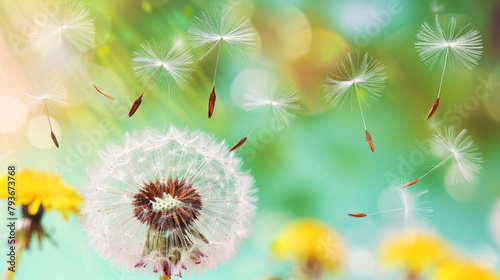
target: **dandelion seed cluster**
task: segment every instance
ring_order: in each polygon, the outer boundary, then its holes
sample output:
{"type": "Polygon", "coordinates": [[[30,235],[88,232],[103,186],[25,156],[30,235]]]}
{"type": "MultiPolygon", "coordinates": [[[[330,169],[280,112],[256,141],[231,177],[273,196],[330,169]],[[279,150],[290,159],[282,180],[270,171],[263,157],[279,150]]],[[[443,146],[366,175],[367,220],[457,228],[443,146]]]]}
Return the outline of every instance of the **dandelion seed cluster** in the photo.
{"type": "Polygon", "coordinates": [[[296,114],[300,109],[300,104],[298,106],[299,96],[296,90],[291,83],[281,87],[277,81],[269,82],[265,79],[263,83],[259,83],[250,89],[249,93],[245,94],[244,99],[243,108],[249,112],[258,112],[265,113],[270,112],[268,119],[271,121],[275,128],[280,129],[290,125],[292,121],[296,116],[296,114]]]}
{"type": "Polygon", "coordinates": [[[186,48],[179,47],[179,45],[169,43],[166,39],[147,41],[141,44],[142,49],[132,52],[132,68],[135,74],[142,84],[147,87],[151,84],[159,89],[168,93],[172,92],[175,88],[182,89],[186,86],[187,82],[190,78],[190,75],[193,70],[193,61],[192,56],[186,48]]]}
{"type": "Polygon", "coordinates": [[[417,35],[416,49],[421,60],[431,69],[437,65],[443,66],[446,63],[451,70],[457,63],[465,69],[470,70],[477,66],[483,50],[482,41],[482,37],[478,31],[473,29],[464,32],[467,26],[457,29],[457,24],[455,18],[451,17],[450,21],[441,26],[438,15],[435,16],[435,28],[425,21],[417,35]]]}
{"type": "Polygon", "coordinates": [[[33,46],[43,52],[43,55],[56,51],[63,43],[75,48],[82,52],[84,52],[93,47],[93,43],[95,32],[95,27],[93,22],[93,18],[90,17],[88,9],[80,2],[72,2],[63,6],[59,6],[55,14],[49,14],[41,20],[35,23],[35,28],[30,36],[30,40],[33,46]]]}
{"type": "Polygon", "coordinates": [[[457,134],[454,126],[447,126],[443,130],[439,130],[430,138],[430,144],[434,153],[440,157],[452,157],[452,162],[447,172],[446,179],[450,184],[456,184],[469,182],[475,179],[481,168],[481,164],[483,161],[481,154],[477,152],[477,147],[474,143],[471,136],[466,134],[468,130],[464,129],[457,134]]]}
{"type": "Polygon", "coordinates": [[[181,276],[183,270],[199,272],[215,266],[235,253],[237,247],[250,232],[249,220],[254,215],[256,198],[254,196],[253,179],[247,171],[243,170],[241,160],[228,151],[225,144],[204,133],[177,129],[172,126],[165,130],[156,130],[150,129],[126,135],[126,141],[122,146],[111,144],[108,149],[100,154],[102,162],[94,169],[88,171],[90,182],[83,192],[85,201],[81,209],[83,229],[88,232],[91,245],[95,247],[104,258],[113,258],[114,264],[123,266],[129,270],[137,270],[148,271],[170,276],[175,275],[181,276]]]}
{"type": "Polygon", "coordinates": [[[199,58],[200,60],[204,58],[217,48],[219,44],[224,47],[233,58],[238,61],[244,61],[249,58],[252,48],[255,44],[255,40],[256,34],[252,26],[251,20],[245,16],[239,15],[235,9],[227,5],[220,7],[214,7],[207,11],[202,11],[194,20],[188,31],[188,38],[194,48],[208,48],[206,52],[199,58]]]}
{"type": "Polygon", "coordinates": [[[333,107],[338,107],[342,109],[348,101],[360,94],[357,88],[361,89],[367,96],[376,100],[380,98],[383,90],[385,87],[386,75],[383,71],[385,66],[368,55],[367,53],[361,57],[359,54],[353,56],[349,52],[347,62],[341,61],[338,67],[339,74],[330,74],[334,77],[327,77],[324,86],[325,92],[327,93],[326,98],[330,100],[333,107]]]}

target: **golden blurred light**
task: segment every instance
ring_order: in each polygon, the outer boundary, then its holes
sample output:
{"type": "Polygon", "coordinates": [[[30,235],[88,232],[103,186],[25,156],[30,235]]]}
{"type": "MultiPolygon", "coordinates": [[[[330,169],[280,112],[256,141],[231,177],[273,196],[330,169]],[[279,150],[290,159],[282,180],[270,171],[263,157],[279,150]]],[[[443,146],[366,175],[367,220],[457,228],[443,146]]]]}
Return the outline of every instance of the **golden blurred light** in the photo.
{"type": "Polygon", "coordinates": [[[149,13],[152,11],[152,7],[150,3],[147,1],[142,1],[141,4],[142,9],[146,12],[149,13]]]}
{"type": "MultiPolygon", "coordinates": [[[[29,121],[25,134],[29,142],[35,147],[40,149],[44,149],[55,148],[54,144],[50,136],[50,129],[48,121],[46,115],[40,115],[35,117],[29,121]]],[[[50,117],[51,122],[53,131],[56,136],[58,140],[60,145],[64,145],[61,142],[61,129],[57,121],[50,117]]]]}
{"type": "Polygon", "coordinates": [[[324,110],[330,108],[324,98],[325,96],[323,88],[323,83],[327,75],[331,72],[337,73],[337,64],[345,55],[349,49],[349,45],[337,34],[326,29],[318,28],[311,29],[311,47],[307,54],[297,59],[288,62],[286,71],[291,76],[290,78],[298,88],[304,95],[304,107],[314,109],[314,113],[319,113],[324,110]]]}
{"type": "Polygon", "coordinates": [[[280,7],[278,11],[268,14],[263,15],[264,18],[257,19],[256,24],[259,31],[262,43],[266,48],[266,59],[261,61],[270,65],[299,58],[307,54],[310,50],[312,39],[311,26],[305,14],[294,6],[289,5],[280,7]]]}
{"type": "Polygon", "coordinates": [[[26,122],[28,114],[28,111],[26,105],[16,97],[8,96],[0,96],[0,133],[10,134],[15,133],[22,129],[26,122]]]}
{"type": "Polygon", "coordinates": [[[298,266],[302,268],[305,275],[318,272],[335,272],[339,270],[343,262],[344,252],[343,240],[337,233],[321,222],[313,219],[301,219],[293,222],[279,233],[274,241],[271,245],[271,252],[277,260],[292,259],[298,266]]]}

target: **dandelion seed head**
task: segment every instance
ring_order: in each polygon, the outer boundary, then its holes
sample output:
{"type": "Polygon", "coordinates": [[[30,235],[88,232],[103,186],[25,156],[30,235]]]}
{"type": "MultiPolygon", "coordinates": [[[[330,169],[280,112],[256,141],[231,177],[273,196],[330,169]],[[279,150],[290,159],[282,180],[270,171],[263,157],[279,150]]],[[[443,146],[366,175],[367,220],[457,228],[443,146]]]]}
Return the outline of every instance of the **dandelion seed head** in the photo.
{"type": "Polygon", "coordinates": [[[235,9],[225,4],[223,7],[214,7],[207,11],[202,11],[194,20],[188,31],[188,39],[194,48],[205,48],[208,50],[198,59],[200,60],[204,58],[217,48],[219,44],[238,62],[242,62],[248,59],[255,43],[256,34],[252,26],[251,20],[245,16],[239,15],[235,9]]]}
{"type": "Polygon", "coordinates": [[[418,41],[415,44],[417,52],[421,60],[431,69],[436,66],[441,66],[446,64],[449,69],[454,69],[456,64],[458,64],[467,70],[472,70],[477,64],[483,53],[482,37],[478,30],[471,29],[465,33],[467,25],[458,30],[456,26],[457,24],[455,18],[452,17],[450,21],[444,23],[442,27],[439,22],[438,15],[435,16],[435,27],[433,27],[425,21],[416,36],[418,41]]]}
{"type": "Polygon", "coordinates": [[[112,144],[100,153],[101,163],[94,169],[88,170],[89,182],[83,191],[84,202],[81,208],[83,229],[88,233],[90,245],[95,247],[103,257],[112,259],[114,264],[124,267],[129,271],[139,271],[180,276],[183,270],[201,272],[216,266],[236,253],[238,245],[250,232],[249,221],[256,209],[252,176],[242,168],[241,159],[228,152],[226,144],[204,133],[177,129],[172,126],[164,130],[148,129],[127,134],[125,142],[121,145],[112,144]]]}
{"type": "Polygon", "coordinates": [[[63,107],[69,104],[65,101],[67,98],[67,93],[65,88],[61,86],[59,82],[49,79],[39,84],[35,83],[25,94],[29,100],[28,105],[31,109],[36,110],[42,113],[47,110],[49,114],[55,114],[59,112],[63,107]]]}
{"type": "Polygon", "coordinates": [[[186,48],[181,48],[176,44],[171,44],[165,40],[152,40],[151,42],[147,41],[141,44],[141,49],[132,53],[132,68],[136,76],[143,85],[147,87],[150,82],[158,90],[165,90],[168,94],[176,89],[183,89],[187,83],[193,70],[193,61],[192,56],[186,48]]]}
{"type": "Polygon", "coordinates": [[[296,116],[297,112],[301,109],[298,103],[300,98],[296,90],[291,83],[287,84],[286,86],[282,86],[277,82],[269,82],[265,80],[261,83],[257,84],[249,90],[249,91],[244,97],[243,108],[249,112],[257,112],[266,113],[268,121],[277,129],[281,129],[290,125],[292,121],[296,116]]]}
{"type": "Polygon", "coordinates": [[[474,143],[470,135],[467,135],[467,130],[463,129],[460,133],[457,134],[454,126],[447,126],[443,130],[439,130],[430,138],[430,144],[433,151],[436,155],[444,158],[452,156],[452,161],[446,176],[446,180],[452,184],[459,184],[472,181],[477,177],[481,168],[482,168],[481,164],[483,161],[481,154],[477,152],[477,147],[474,143]]]}
{"type": "Polygon", "coordinates": [[[60,6],[54,14],[47,12],[47,16],[44,21],[39,21],[35,24],[33,32],[30,35],[30,41],[33,47],[41,51],[43,55],[56,51],[63,44],[68,44],[72,47],[84,52],[93,47],[93,43],[95,32],[95,26],[87,8],[80,2],[73,2],[60,6]]]}
{"type": "MultiPolygon", "coordinates": [[[[359,54],[352,56],[348,52],[348,58],[345,63],[343,59],[338,66],[338,74],[331,73],[332,77],[327,77],[323,86],[326,93],[326,98],[331,101],[332,106],[341,109],[347,102],[353,98],[357,98],[357,94],[368,96],[376,100],[380,98],[384,88],[385,88],[386,74],[382,71],[385,66],[366,53],[362,58],[359,54]]],[[[366,101],[365,97],[361,99],[366,101]]]]}

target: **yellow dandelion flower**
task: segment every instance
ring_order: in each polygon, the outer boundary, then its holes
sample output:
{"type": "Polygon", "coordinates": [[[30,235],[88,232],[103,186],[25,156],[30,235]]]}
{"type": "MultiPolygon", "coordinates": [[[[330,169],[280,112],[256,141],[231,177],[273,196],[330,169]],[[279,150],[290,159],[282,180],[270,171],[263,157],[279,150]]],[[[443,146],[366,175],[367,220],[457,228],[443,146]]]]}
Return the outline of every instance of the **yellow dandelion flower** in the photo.
{"type": "Polygon", "coordinates": [[[472,262],[454,260],[445,262],[437,266],[431,278],[433,280],[496,280],[500,280],[500,276],[495,272],[472,262]]]}
{"type": "MultiPolygon", "coordinates": [[[[81,202],[81,197],[76,193],[74,189],[65,184],[62,180],[60,176],[54,174],[43,172],[38,172],[28,169],[17,172],[15,189],[16,205],[22,205],[27,207],[27,213],[33,217],[39,212],[40,206],[47,211],[54,209],[58,210],[67,220],[69,211],[78,215],[78,206],[81,202]]],[[[1,175],[2,186],[7,187],[8,174],[1,175]]],[[[4,191],[0,193],[0,198],[7,198],[8,192],[4,191]]]]}
{"type": "Polygon", "coordinates": [[[439,238],[429,235],[419,235],[409,238],[405,236],[395,240],[388,242],[382,247],[381,254],[382,263],[388,266],[397,266],[403,268],[407,272],[411,279],[415,279],[439,263],[450,258],[449,250],[445,243],[439,238]]]}
{"type": "Polygon", "coordinates": [[[271,254],[278,260],[283,260],[287,258],[291,258],[300,266],[303,273],[312,279],[317,278],[321,275],[322,271],[326,271],[331,273],[339,270],[342,262],[343,250],[343,242],[338,234],[322,223],[318,221],[310,219],[305,219],[296,221],[285,228],[271,244],[271,254]]]}

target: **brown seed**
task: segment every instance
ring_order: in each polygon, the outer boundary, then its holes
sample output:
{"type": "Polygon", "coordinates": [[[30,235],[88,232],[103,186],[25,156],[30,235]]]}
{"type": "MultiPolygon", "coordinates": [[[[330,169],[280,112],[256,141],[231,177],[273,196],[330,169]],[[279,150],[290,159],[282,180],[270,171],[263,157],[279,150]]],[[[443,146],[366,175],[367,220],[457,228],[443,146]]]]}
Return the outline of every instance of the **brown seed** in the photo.
{"type": "Polygon", "coordinates": [[[233,147],[229,149],[230,152],[233,151],[238,148],[242,145],[244,144],[247,139],[247,137],[245,137],[243,138],[236,143],[233,147]]]}
{"type": "Polygon", "coordinates": [[[142,100],[142,95],[143,97],[142,93],[140,97],[136,99],[129,112],[128,116],[131,117],[137,110],[141,104],[142,100]]]}
{"type": "Polygon", "coordinates": [[[372,152],[374,153],[374,147],[373,142],[371,136],[367,130],[365,130],[365,132],[366,140],[372,152]]]}
{"type": "Polygon", "coordinates": [[[436,111],[439,104],[439,96],[434,103],[431,109],[428,114],[427,118],[425,119],[427,120],[432,117],[435,112],[436,111]]]}
{"type": "Polygon", "coordinates": [[[400,187],[403,188],[416,184],[419,180],[419,177],[418,179],[415,179],[400,187]]]}
{"type": "Polygon", "coordinates": [[[214,110],[216,98],[215,89],[215,85],[212,90],[209,98],[208,107],[208,118],[211,118],[214,110]]]}
{"type": "Polygon", "coordinates": [[[357,218],[362,218],[368,216],[367,214],[363,213],[348,213],[348,217],[349,216],[357,218]]]}
{"type": "Polygon", "coordinates": [[[107,93],[101,88],[98,86],[94,84],[92,84],[99,93],[100,93],[111,100],[115,101],[115,100],[112,96],[107,93]]]}
{"type": "Polygon", "coordinates": [[[59,148],[58,140],[57,139],[54,133],[53,132],[52,130],[51,133],[51,137],[56,147],[59,148]]]}

